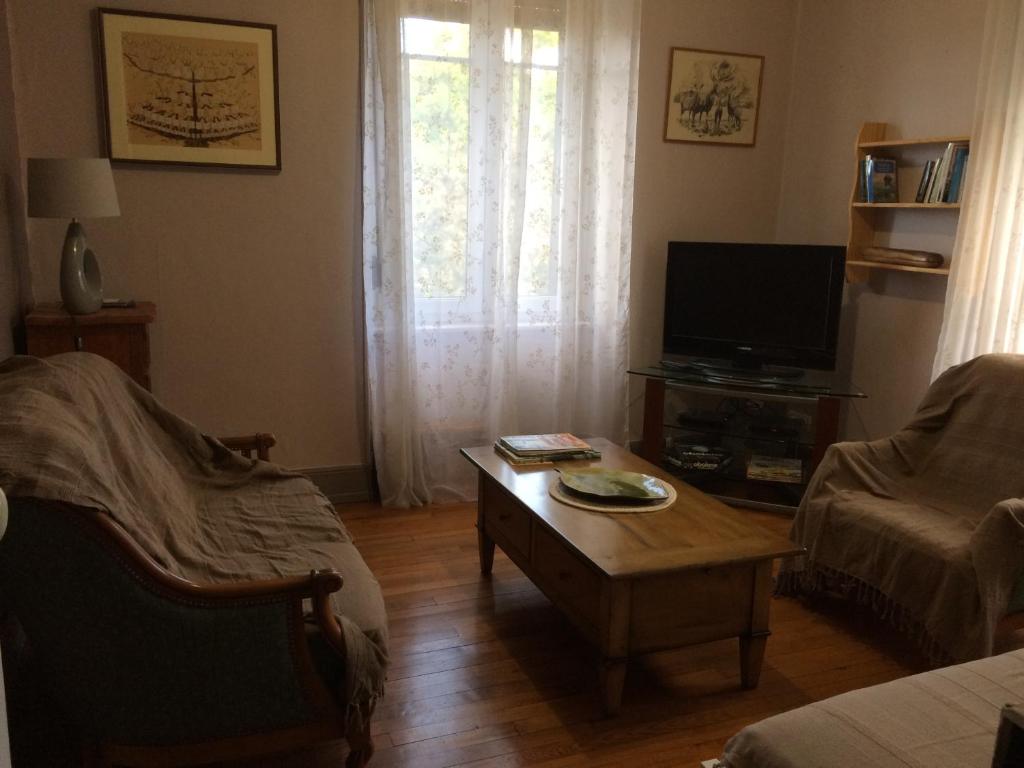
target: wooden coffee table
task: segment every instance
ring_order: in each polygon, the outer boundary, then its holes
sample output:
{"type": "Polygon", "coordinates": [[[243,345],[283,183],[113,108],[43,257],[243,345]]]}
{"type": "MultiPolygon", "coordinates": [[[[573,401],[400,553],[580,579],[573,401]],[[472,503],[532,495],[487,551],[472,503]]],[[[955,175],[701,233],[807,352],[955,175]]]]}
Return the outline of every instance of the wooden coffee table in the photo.
{"type": "Polygon", "coordinates": [[[652,474],[671,483],[679,494],[676,503],[661,512],[600,514],[569,506],[550,497],[549,486],[557,476],[553,465],[514,468],[496,454],[491,446],[463,449],[461,453],[479,469],[478,534],[481,571],[490,574],[496,543],[599,650],[602,704],[610,715],[619,709],[628,658],[639,654],[733,637],[739,637],[741,681],[748,689],[757,685],[768,635],[773,559],[802,553],[802,549],[746,520],[743,513],[729,508],[642,459],[602,439],[589,441],[603,453],[601,461],[570,461],[558,466],[602,466],[652,474]]]}

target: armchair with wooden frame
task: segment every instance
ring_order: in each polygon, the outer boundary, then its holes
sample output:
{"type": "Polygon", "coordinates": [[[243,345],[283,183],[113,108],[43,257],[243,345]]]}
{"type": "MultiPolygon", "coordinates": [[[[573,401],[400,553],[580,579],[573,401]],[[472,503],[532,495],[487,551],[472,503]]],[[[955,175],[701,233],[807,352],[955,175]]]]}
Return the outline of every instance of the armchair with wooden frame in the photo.
{"type": "MultiPolygon", "coordinates": [[[[19,620],[54,699],[80,732],[86,765],[175,766],[251,758],[346,738],[351,746],[346,767],[365,766],[373,752],[368,713],[357,732],[346,729],[348,703],[337,700],[338,680],[344,679],[348,649],[329,596],[343,587],[343,579],[336,570],[313,570],[306,576],[201,585],[173,575],[154,561],[115,520],[101,511],[33,498],[9,498],[9,528],[0,543],[0,584],[6,606],[19,620]]],[[[266,459],[274,436],[263,434],[222,441],[236,450],[250,449],[266,459]]]]}

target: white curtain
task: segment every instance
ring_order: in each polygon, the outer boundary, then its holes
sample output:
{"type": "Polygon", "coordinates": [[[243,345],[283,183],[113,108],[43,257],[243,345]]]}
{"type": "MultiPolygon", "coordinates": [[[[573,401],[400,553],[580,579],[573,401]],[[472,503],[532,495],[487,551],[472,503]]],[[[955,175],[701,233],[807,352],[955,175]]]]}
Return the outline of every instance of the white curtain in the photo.
{"type": "Polygon", "coordinates": [[[941,332],[933,372],[933,379],[949,367],[989,352],[1024,353],[1024,194],[1024,3],[1019,0],[991,0],[988,9],[969,163],[968,180],[953,254],[941,332]]]}
{"type": "Polygon", "coordinates": [[[476,497],[475,475],[457,449],[490,443],[501,434],[567,431],[625,442],[629,280],[640,0],[364,0],[364,259],[370,415],[375,460],[383,503],[397,506],[476,497]]]}

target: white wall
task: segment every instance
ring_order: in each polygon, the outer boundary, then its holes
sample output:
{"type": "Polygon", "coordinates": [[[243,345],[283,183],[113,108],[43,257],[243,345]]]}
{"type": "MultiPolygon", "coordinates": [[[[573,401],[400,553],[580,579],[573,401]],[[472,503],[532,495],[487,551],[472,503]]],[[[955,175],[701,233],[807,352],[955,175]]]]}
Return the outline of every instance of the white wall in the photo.
{"type": "MultiPolygon", "coordinates": [[[[283,170],[279,173],[136,166],[114,168],[122,216],[84,222],[91,244],[101,261],[106,294],[155,301],[158,315],[151,330],[153,391],[171,408],[215,435],[271,430],[280,440],[274,456],[284,464],[304,467],[359,464],[365,460],[359,234],[358,3],[314,0],[299,3],[282,0],[108,0],[102,5],[274,23],[278,28],[280,102],[283,170]]],[[[22,157],[103,155],[93,0],[8,0],[22,157]]],[[[66,221],[29,220],[29,251],[35,299],[57,301],[59,253],[66,221]]]]}
{"type": "MultiPolygon", "coordinates": [[[[903,137],[970,134],[985,5],[977,0],[801,0],[796,26],[791,88],[792,100],[788,116],[776,238],[782,242],[845,243],[848,235],[848,203],[856,172],[854,145],[862,121],[887,122],[903,137]]],[[[870,396],[848,413],[847,436],[853,439],[885,436],[907,422],[928,384],[943,312],[946,279],[934,276],[876,271],[867,284],[847,286],[841,364],[870,396]]],[[[926,211],[896,213],[893,245],[951,253],[956,213],[926,211]]]]}
{"type": "MultiPolygon", "coordinates": [[[[666,247],[669,240],[771,241],[774,236],[783,164],[797,0],[734,0],[725,3],[706,0],[643,0],[631,278],[631,366],[651,365],[660,359],[662,333],[666,247]],[[764,55],[765,59],[756,146],[750,147],[672,143],[663,141],[668,83],[670,51],[674,46],[764,55]]],[[[640,401],[643,381],[631,380],[632,434],[640,433],[640,401]]]]}
{"type": "MultiPolygon", "coordinates": [[[[152,330],[154,390],[168,405],[213,433],[273,430],[283,443],[277,457],[294,466],[358,464],[366,459],[359,242],[358,2],[268,0],[179,0],[172,11],[277,23],[279,32],[283,171],[279,174],[145,167],[115,169],[123,216],[85,223],[103,265],[108,293],[156,301],[159,316],[152,330]]],[[[984,7],[978,0],[645,0],[643,7],[632,280],[631,363],[643,366],[659,359],[666,243],[674,238],[845,243],[855,133],[862,120],[890,121],[906,135],[969,132],[984,7]],[[754,148],[676,144],[663,141],[669,50],[674,46],[764,54],[765,70],[757,144],[754,148]]],[[[26,156],[102,154],[93,4],[84,0],[0,0],[8,9],[21,144],[0,159],[19,168],[26,156]]],[[[844,328],[843,362],[872,397],[852,414],[851,436],[886,434],[906,419],[926,385],[942,310],[944,280],[893,274],[850,290],[844,328]]],[[[28,225],[32,291],[42,301],[57,299],[57,267],[64,222],[33,220],[28,225]]],[[[16,315],[14,248],[0,241],[0,319],[16,315]]],[[[913,243],[948,250],[950,244],[941,224],[917,216],[913,243]]],[[[2,122],[11,110],[0,43],[0,146],[13,135],[2,122]]],[[[143,10],[169,10],[161,0],[109,0],[105,5],[143,10]]],[[[0,328],[0,357],[10,348],[9,334],[0,328]]]]}
{"type": "MultiPolygon", "coordinates": [[[[644,0],[633,247],[631,363],[642,367],[659,360],[666,242],[674,239],[845,244],[848,236],[848,202],[855,174],[854,144],[861,122],[889,122],[903,137],[966,134],[970,129],[985,7],[981,0],[807,0],[715,3],[698,0],[644,0]],[[753,149],[663,142],[668,55],[673,46],[757,53],[766,56],[757,144],[753,149]]],[[[848,411],[845,436],[854,439],[887,435],[905,423],[927,387],[942,315],[946,281],[942,277],[876,272],[866,284],[847,286],[839,365],[871,396],[848,411]]],[[[956,214],[928,211],[900,214],[891,244],[951,253],[956,214]]],[[[640,382],[633,381],[631,434],[640,435],[640,382]]]]}

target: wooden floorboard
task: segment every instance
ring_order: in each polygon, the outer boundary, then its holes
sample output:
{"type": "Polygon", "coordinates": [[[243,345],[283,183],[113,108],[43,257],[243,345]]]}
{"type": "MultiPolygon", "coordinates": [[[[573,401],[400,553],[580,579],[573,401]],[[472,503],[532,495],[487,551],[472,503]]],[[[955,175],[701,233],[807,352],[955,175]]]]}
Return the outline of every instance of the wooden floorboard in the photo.
{"type": "MultiPolygon", "coordinates": [[[[740,688],[737,642],[719,642],[643,657],[629,666],[621,714],[609,720],[599,715],[592,653],[565,619],[499,550],[491,579],[480,577],[477,559],[474,504],[440,505],[409,511],[391,511],[363,504],[339,506],[339,512],[385,592],[392,638],[389,683],[373,725],[378,750],[371,764],[374,768],[472,766],[476,768],[571,768],[577,766],[693,766],[720,753],[726,739],[748,723],[825,697],[921,671],[925,665],[908,644],[870,616],[846,604],[825,602],[812,609],[793,599],[773,600],[773,628],[759,688],[749,691],[740,688]]],[[[766,513],[742,511],[768,529],[785,533],[789,519],[766,513]]]]}
{"type": "MultiPolygon", "coordinates": [[[[866,612],[839,601],[818,603],[812,608],[790,598],[772,601],[772,629],[759,688],[744,691],[740,686],[738,644],[733,639],[639,658],[629,666],[620,715],[609,720],[600,716],[593,654],[569,623],[499,550],[490,579],[479,575],[474,504],[438,505],[412,510],[386,510],[372,504],[339,505],[339,513],[381,585],[389,613],[391,652],[388,685],[372,724],[377,750],[370,768],[446,768],[453,765],[480,768],[538,768],[698,766],[702,759],[718,756],[728,738],[749,723],[819,699],[923,670],[924,662],[906,642],[866,612]]],[[[280,768],[341,768],[347,750],[343,743],[252,764],[280,768]]],[[[790,520],[773,514],[741,511],[768,529],[785,534],[790,520]]]]}

